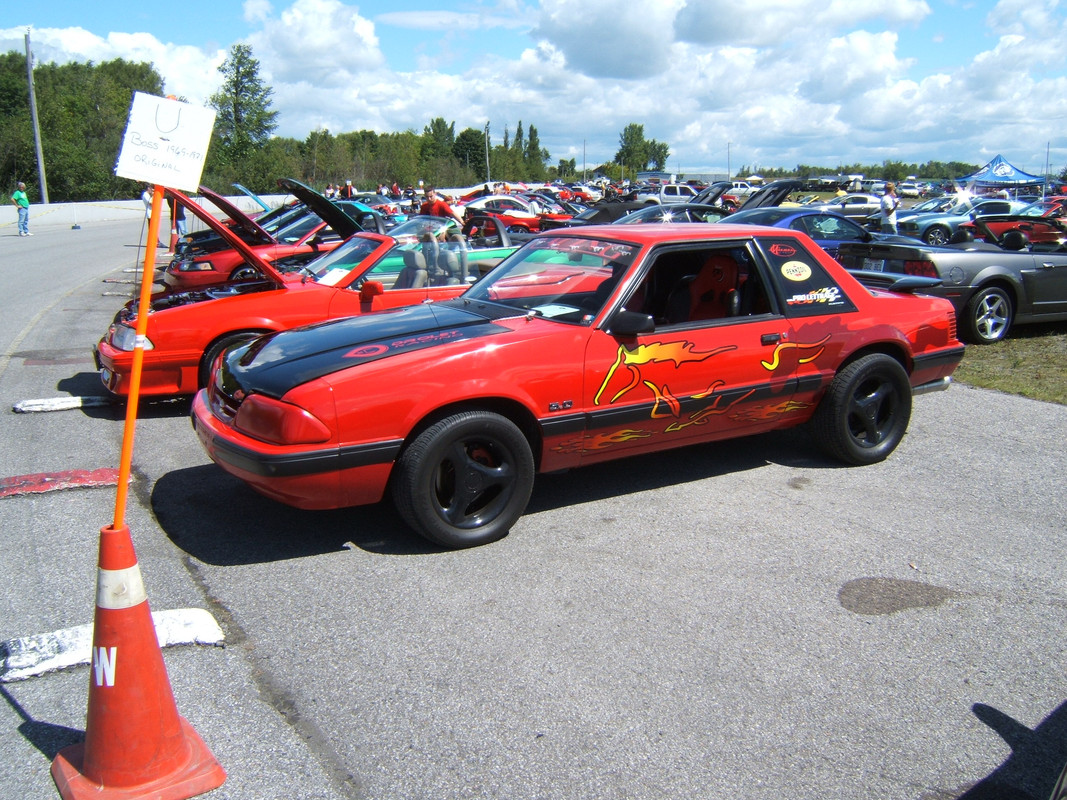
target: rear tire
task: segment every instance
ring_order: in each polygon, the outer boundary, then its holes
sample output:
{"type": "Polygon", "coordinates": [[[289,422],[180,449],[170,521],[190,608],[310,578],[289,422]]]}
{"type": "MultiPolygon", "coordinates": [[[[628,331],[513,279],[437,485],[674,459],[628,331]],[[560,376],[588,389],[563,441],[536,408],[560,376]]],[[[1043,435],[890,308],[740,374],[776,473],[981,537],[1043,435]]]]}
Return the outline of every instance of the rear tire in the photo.
{"type": "Polygon", "coordinates": [[[941,225],[935,225],[926,231],[922,238],[928,245],[941,246],[947,244],[951,234],[947,228],[941,225]]]}
{"type": "Polygon", "coordinates": [[[974,344],[990,344],[1004,339],[1011,328],[1013,316],[1013,302],[1007,291],[997,286],[989,286],[978,291],[969,301],[965,307],[960,321],[963,337],[967,341],[974,344]]]}
{"type": "Polygon", "coordinates": [[[812,429],[819,446],[826,454],[852,465],[867,465],[880,462],[890,455],[903,438],[910,420],[912,396],[908,375],[900,363],[888,355],[875,353],[860,358],[841,369],[835,377],[812,419],[812,429]]]}
{"type": "Polygon", "coordinates": [[[499,414],[482,411],[468,411],[446,418],[421,433],[403,452],[397,464],[392,488],[394,501],[401,516],[410,527],[429,540],[449,548],[464,548],[488,543],[504,537],[526,508],[532,490],[535,467],[530,444],[516,425],[499,414]]]}

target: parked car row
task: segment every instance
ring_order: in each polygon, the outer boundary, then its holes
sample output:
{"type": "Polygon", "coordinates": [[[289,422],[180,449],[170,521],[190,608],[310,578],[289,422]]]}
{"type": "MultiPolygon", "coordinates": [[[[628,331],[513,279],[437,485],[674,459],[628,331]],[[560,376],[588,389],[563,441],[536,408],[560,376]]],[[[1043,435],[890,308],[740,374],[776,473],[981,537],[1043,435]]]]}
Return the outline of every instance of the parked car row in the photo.
{"type": "Polygon", "coordinates": [[[210,285],[184,285],[170,278],[153,298],[142,341],[134,302],[123,307],[95,350],[103,384],[117,396],[127,394],[136,344],[145,343],[141,391],[148,395],[194,394],[194,428],[210,458],[260,493],[303,509],[327,509],[374,503],[390,493],[402,518],[418,533],[447,548],[484,544],[504,536],[525,509],[537,473],[589,465],[629,455],[808,424],[824,452],[848,464],[870,464],[890,456],[908,426],[913,395],[945,388],[964,351],[956,333],[973,342],[998,341],[1013,324],[1067,318],[1067,258],[1061,221],[1054,216],[986,214],[973,203],[950,246],[867,230],[862,213],[840,213],[856,203],[781,205],[804,187],[798,180],[774,181],[747,197],[738,212],[717,201],[735,187],[716,184],[695,195],[708,203],[603,203],[573,215],[555,213],[553,197],[523,192],[467,197],[466,221],[418,216],[368,232],[349,214],[297,182],[282,183],[298,200],[261,226],[235,212],[222,222],[178,191],[167,195],[201,220],[211,233],[191,240],[177,263],[229,264],[210,285]],[[285,252],[286,227],[311,216],[333,231],[307,251],[285,252]]]}

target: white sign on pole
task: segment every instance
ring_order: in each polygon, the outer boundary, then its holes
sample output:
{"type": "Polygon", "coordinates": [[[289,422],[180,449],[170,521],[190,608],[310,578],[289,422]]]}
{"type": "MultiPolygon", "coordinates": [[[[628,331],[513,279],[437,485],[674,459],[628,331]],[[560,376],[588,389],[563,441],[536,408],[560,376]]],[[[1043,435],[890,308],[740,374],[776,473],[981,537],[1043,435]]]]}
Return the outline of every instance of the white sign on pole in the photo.
{"type": "Polygon", "coordinates": [[[215,110],[138,92],[133,97],[127,126],[115,169],[116,175],[146,183],[195,192],[199,185],[215,119],[215,110]]]}

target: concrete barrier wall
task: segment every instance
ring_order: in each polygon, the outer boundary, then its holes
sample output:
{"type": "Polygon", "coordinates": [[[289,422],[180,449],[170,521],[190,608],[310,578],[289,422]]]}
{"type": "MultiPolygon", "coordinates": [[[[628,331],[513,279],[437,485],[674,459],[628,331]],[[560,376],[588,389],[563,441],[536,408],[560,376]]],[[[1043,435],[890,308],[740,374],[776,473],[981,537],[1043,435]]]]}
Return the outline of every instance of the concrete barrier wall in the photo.
{"type": "MultiPolygon", "coordinates": [[[[139,199],[127,200],[70,203],[30,204],[30,229],[34,230],[35,226],[60,226],[69,227],[102,221],[144,218],[145,208],[143,201],[139,199]]],[[[5,204],[0,207],[0,231],[9,228],[14,229],[17,224],[17,210],[8,197],[5,204]]],[[[247,212],[258,212],[262,210],[259,205],[244,194],[227,198],[237,207],[247,212]]],[[[263,195],[262,200],[273,208],[279,205],[291,196],[284,195],[263,195]]],[[[195,198],[199,204],[217,216],[217,208],[202,198],[195,198]]],[[[201,227],[195,219],[189,218],[190,231],[201,227]]],[[[163,223],[169,227],[169,211],[164,207],[163,223]]]]}

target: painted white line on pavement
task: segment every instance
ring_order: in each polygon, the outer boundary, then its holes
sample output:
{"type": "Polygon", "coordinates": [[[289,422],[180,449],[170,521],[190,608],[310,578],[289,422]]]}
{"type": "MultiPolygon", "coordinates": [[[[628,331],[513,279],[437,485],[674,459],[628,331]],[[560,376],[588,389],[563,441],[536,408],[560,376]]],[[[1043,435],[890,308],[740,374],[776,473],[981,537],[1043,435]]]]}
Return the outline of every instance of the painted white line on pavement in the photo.
{"type": "MultiPolygon", "coordinates": [[[[12,682],[71,667],[90,663],[93,625],[87,624],[50,633],[18,638],[0,643],[0,683],[12,682]]],[[[205,609],[188,608],[151,612],[160,647],[194,644],[220,646],[224,645],[224,634],[213,616],[205,609]]]]}
{"type": "Polygon", "coordinates": [[[21,401],[13,406],[12,410],[17,413],[44,412],[57,411],[84,408],[109,406],[117,402],[114,398],[103,396],[73,396],[68,397],[47,398],[21,401]]]}

